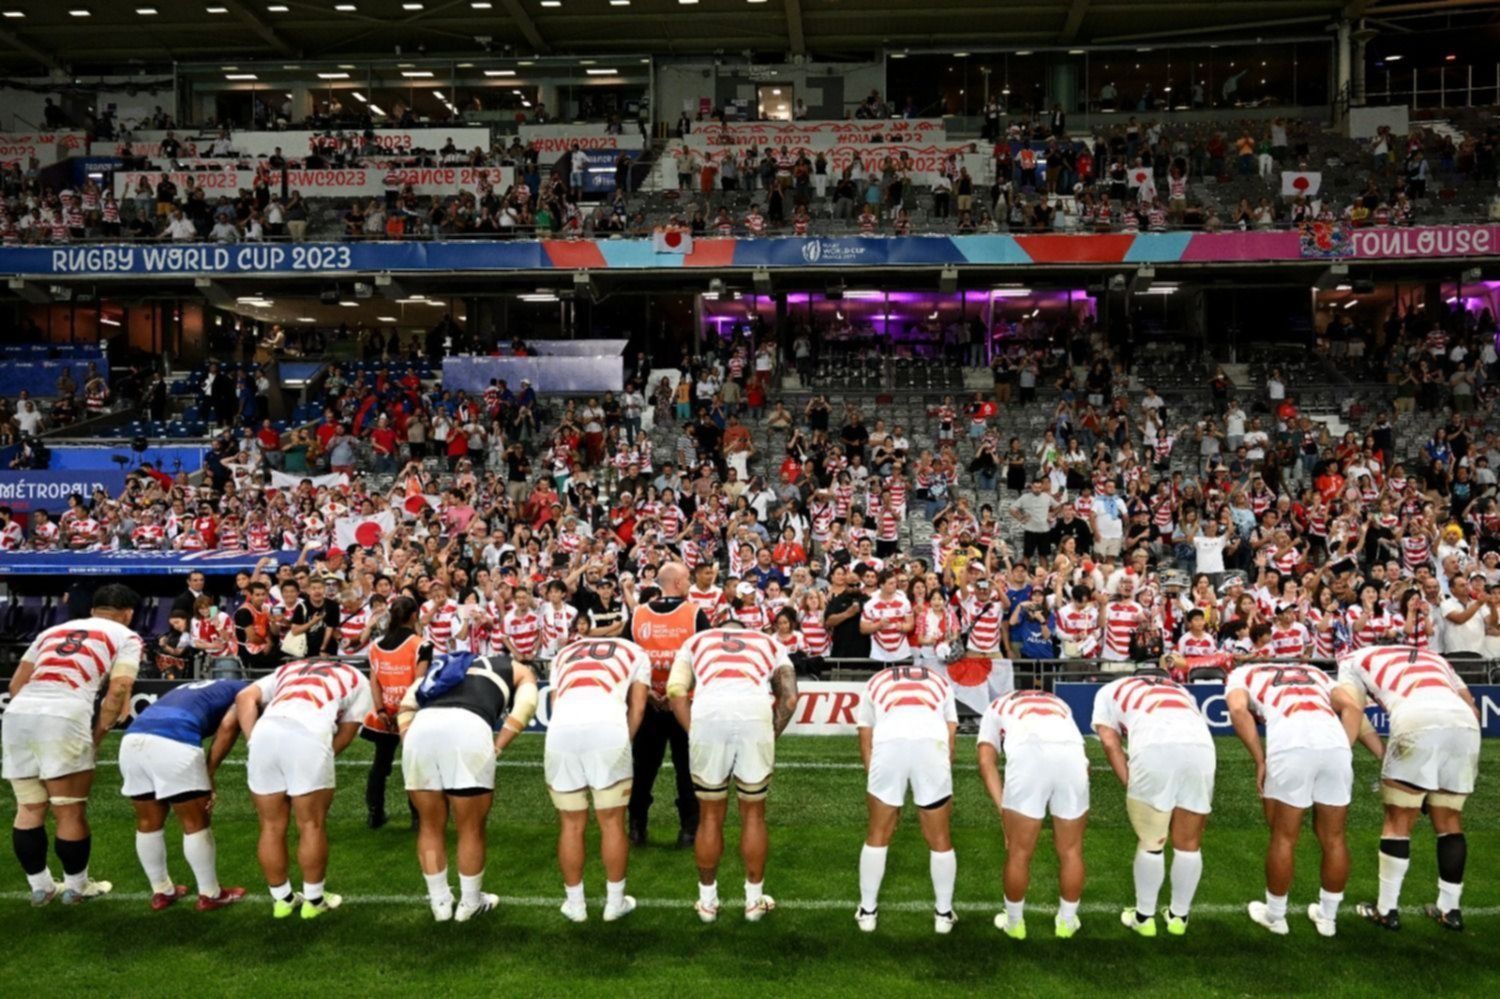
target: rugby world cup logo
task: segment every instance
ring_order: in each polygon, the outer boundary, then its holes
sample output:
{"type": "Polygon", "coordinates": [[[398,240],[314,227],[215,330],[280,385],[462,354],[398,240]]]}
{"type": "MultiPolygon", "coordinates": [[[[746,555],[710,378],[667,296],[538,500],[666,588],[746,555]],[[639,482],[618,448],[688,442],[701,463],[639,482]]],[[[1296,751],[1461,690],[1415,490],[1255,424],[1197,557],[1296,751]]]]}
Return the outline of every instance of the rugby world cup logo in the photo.
{"type": "Polygon", "coordinates": [[[821,241],[815,239],[805,242],[801,248],[801,254],[805,262],[810,263],[816,263],[822,258],[822,250],[821,241]]]}

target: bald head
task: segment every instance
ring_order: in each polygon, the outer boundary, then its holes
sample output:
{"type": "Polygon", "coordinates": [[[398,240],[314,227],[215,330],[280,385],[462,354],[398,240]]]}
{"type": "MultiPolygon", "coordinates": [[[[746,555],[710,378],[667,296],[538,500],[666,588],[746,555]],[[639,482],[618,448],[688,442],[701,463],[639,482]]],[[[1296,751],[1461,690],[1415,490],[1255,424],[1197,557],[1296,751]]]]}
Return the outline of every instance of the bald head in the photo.
{"type": "Polygon", "coordinates": [[[664,597],[686,597],[689,584],[689,575],[684,565],[677,562],[671,562],[661,568],[657,577],[657,582],[664,597]]]}

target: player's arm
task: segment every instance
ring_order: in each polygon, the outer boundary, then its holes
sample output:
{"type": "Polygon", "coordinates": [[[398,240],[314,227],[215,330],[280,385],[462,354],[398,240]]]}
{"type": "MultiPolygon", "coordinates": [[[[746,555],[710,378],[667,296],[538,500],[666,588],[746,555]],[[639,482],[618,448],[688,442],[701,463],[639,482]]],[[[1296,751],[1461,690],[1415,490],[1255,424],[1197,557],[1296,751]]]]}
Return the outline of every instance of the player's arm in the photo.
{"type": "Polygon", "coordinates": [[[332,745],[334,756],[341,754],[345,748],[352,743],[362,725],[357,721],[339,723],[334,734],[332,745]]]}
{"type": "Polygon", "coordinates": [[[689,695],[695,683],[695,677],[691,668],[691,656],[685,648],[680,650],[674,659],[666,685],[667,696],[670,709],[679,724],[685,732],[691,729],[691,713],[689,695]]]}
{"type": "Polygon", "coordinates": [[[259,683],[253,683],[240,692],[235,699],[234,712],[240,729],[248,741],[259,716],[265,693],[259,683]]]}
{"type": "Polygon", "coordinates": [[[1226,701],[1235,733],[1247,749],[1255,765],[1257,789],[1258,793],[1263,792],[1265,773],[1265,758],[1254,716],[1251,710],[1248,693],[1242,689],[1230,689],[1226,695],[1226,701]]]}
{"type": "Polygon", "coordinates": [[[627,697],[627,720],[629,735],[632,743],[641,726],[649,700],[650,689],[649,682],[637,682],[631,684],[627,697]]]}
{"type": "Polygon", "coordinates": [[[23,658],[9,682],[8,690],[10,697],[14,698],[30,680],[35,669],[35,662],[23,658]]]}
{"type": "Polygon", "coordinates": [[[1129,769],[1127,757],[1118,731],[1112,726],[1096,722],[1093,727],[1099,738],[1107,760],[1114,774],[1123,786],[1129,787],[1129,769]]]}
{"type": "Polygon", "coordinates": [[[1002,810],[1003,790],[1003,783],[999,766],[999,753],[996,747],[986,739],[981,738],[977,744],[977,761],[979,773],[983,784],[998,813],[1002,810]]]}
{"type": "MultiPolygon", "coordinates": [[[[121,656],[112,665],[106,693],[100,705],[93,740],[96,746],[100,744],[105,736],[126,713],[129,697],[139,670],[139,660],[121,656]]],[[[126,647],[138,655],[140,651],[139,640],[133,639],[126,647]]]]}
{"type": "Polygon", "coordinates": [[[495,739],[495,750],[498,756],[519,733],[525,729],[535,715],[538,704],[539,692],[537,676],[529,666],[513,661],[511,665],[512,702],[504,722],[495,739]]]}
{"type": "MultiPolygon", "coordinates": [[[[1367,727],[1373,732],[1361,705],[1345,685],[1337,685],[1330,691],[1330,701],[1342,724],[1351,746],[1363,740],[1363,729],[1367,727]]],[[[1376,743],[1380,742],[1376,736],[1376,743]]],[[[1382,754],[1376,753],[1377,757],[1382,754]]]]}
{"type": "Polygon", "coordinates": [[[798,686],[794,668],[783,653],[783,660],[777,667],[771,677],[771,685],[775,698],[773,706],[773,724],[775,736],[779,737],[787,727],[795,711],[798,698],[798,686]]]}
{"type": "Polygon", "coordinates": [[[211,782],[217,770],[233,747],[239,735],[241,728],[237,712],[232,710],[226,712],[216,731],[207,756],[207,769],[211,782]]]}
{"type": "Polygon", "coordinates": [[[863,768],[868,772],[871,760],[873,741],[873,730],[869,725],[862,724],[857,727],[858,742],[861,761],[863,768]]]}
{"type": "Polygon", "coordinates": [[[954,761],[956,754],[956,738],[958,730],[958,723],[955,721],[950,721],[947,726],[948,730],[948,741],[950,766],[954,761]]]}

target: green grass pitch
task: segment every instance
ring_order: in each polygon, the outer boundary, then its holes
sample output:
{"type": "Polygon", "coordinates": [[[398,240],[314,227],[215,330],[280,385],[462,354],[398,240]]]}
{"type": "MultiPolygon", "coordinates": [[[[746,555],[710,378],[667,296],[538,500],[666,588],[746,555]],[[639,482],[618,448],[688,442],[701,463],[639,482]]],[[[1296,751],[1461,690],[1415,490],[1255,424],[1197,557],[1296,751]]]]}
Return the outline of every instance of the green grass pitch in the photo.
{"type": "MultiPolygon", "coordinates": [[[[30,909],[14,861],[0,907],[11,957],[2,979],[6,996],[75,994],[85,989],[128,995],[482,994],[493,995],[880,995],[964,991],[1029,995],[1494,995],[1500,980],[1500,803],[1486,781],[1468,807],[1467,932],[1445,932],[1414,911],[1435,898],[1435,859],[1430,827],[1418,832],[1404,895],[1406,926],[1396,935],[1359,921],[1351,904],[1374,896],[1379,814],[1373,759],[1357,753],[1356,799],[1350,822],[1353,871],[1337,939],[1320,939],[1302,911],[1317,892],[1317,850],[1310,828],[1303,840],[1290,909],[1291,935],[1273,938],[1243,915],[1244,902],[1261,897],[1265,833],[1248,760],[1237,742],[1220,740],[1216,808],[1204,842],[1205,871],[1188,937],[1140,940],[1118,925],[1118,910],[1132,900],[1130,861],[1134,846],[1118,786],[1093,741],[1093,807],[1086,845],[1088,877],[1080,936],[1061,942],[1050,933],[1057,888],[1049,838],[1039,848],[1028,905],[1029,941],[1011,942],[990,924],[1000,901],[1001,836],[973,763],[973,738],[962,738],[955,775],[959,924],[948,938],[932,934],[926,847],[910,814],[892,845],[877,934],[861,935],[852,920],[865,815],[862,775],[853,738],[783,739],[769,807],[772,842],[766,885],[781,907],[759,924],[745,924],[733,904],[742,882],[733,823],[719,884],[726,906],[717,925],[701,925],[692,912],[696,875],[690,852],[676,850],[670,770],[659,779],[652,844],[632,854],[629,889],[642,907],[624,922],[606,925],[597,917],[604,886],[591,835],[587,883],[592,919],[577,926],[560,917],[561,885],[554,859],[556,821],[541,780],[542,739],[527,735],[504,755],[490,827],[486,887],[503,895],[501,909],[466,924],[434,924],[428,911],[396,774],[389,794],[394,823],[378,832],[365,829],[362,791],[369,746],[358,740],[341,760],[331,825],[330,889],[344,895],[345,907],[316,921],[273,921],[254,853],[256,822],[245,790],[242,746],[221,772],[216,824],[221,880],[250,888],[246,905],[200,914],[187,903],[153,914],[135,854],[130,804],[118,794],[117,736],[106,742],[93,799],[94,876],[115,882],[114,897],[76,908],[30,909]]],[[[192,884],[174,824],[167,837],[174,878],[192,884]]],[[[1500,752],[1487,745],[1483,770],[1500,767],[1500,752]]]]}

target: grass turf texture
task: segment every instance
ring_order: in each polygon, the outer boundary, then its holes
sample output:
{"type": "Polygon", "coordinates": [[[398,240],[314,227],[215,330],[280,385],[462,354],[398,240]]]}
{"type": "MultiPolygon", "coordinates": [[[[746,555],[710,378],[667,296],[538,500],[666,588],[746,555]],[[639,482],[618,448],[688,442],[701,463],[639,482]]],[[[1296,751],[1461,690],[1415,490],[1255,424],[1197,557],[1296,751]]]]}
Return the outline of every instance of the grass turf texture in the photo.
{"type": "MultiPolygon", "coordinates": [[[[1464,900],[1469,926],[1463,935],[1442,930],[1413,909],[1435,899],[1436,865],[1430,826],[1418,830],[1403,896],[1406,928],[1395,934],[1358,920],[1352,903],[1375,897],[1380,804],[1370,789],[1378,765],[1357,750],[1355,802],[1349,819],[1353,869],[1336,939],[1319,938],[1304,911],[1317,894],[1317,848],[1309,826],[1300,845],[1287,937],[1273,937],[1244,916],[1244,902],[1262,897],[1265,830],[1248,759],[1237,742],[1220,739],[1215,811],[1204,841],[1205,870],[1188,936],[1141,940],[1119,925],[1118,910],[1133,901],[1130,866],[1134,845],[1120,788],[1091,740],[1093,790],[1082,932],[1070,942],[1051,937],[1057,884],[1049,834],[1039,846],[1028,903],[1029,941],[1008,941],[990,923],[999,906],[1002,847],[998,821],[976,775],[972,736],[959,743],[954,817],[960,922],[950,937],[933,936],[927,852],[910,807],[890,851],[878,932],[865,936],[854,926],[858,853],[865,827],[864,779],[852,737],[783,739],[768,810],[772,841],[766,886],[782,907],[759,924],[745,924],[736,906],[742,880],[733,819],[720,875],[721,921],[702,926],[691,910],[697,882],[691,852],[677,850],[670,769],[659,776],[651,844],[632,853],[629,888],[643,906],[622,923],[599,920],[604,891],[593,829],[586,878],[591,920],[571,925],[556,911],[563,895],[554,857],[556,820],[542,784],[542,738],[525,736],[504,756],[490,828],[486,887],[509,902],[465,925],[432,923],[396,771],[389,794],[391,826],[367,830],[362,796],[369,746],[358,739],[341,760],[330,828],[329,889],[344,895],[345,907],[313,922],[273,920],[255,854],[256,823],[244,784],[243,745],[220,772],[220,798],[214,817],[222,883],[250,888],[246,903],[222,912],[195,913],[190,899],[161,914],[148,911],[145,880],[135,856],[131,805],[118,794],[117,736],[106,742],[92,800],[93,876],[114,881],[116,897],[73,908],[30,909],[14,860],[6,859],[10,887],[0,899],[12,959],[4,975],[6,995],[48,995],[94,988],[113,994],[210,992],[225,995],[368,993],[576,995],[605,990],[618,995],[744,995],[747,988],[775,994],[872,995],[960,989],[1035,995],[1255,995],[1494,994],[1500,976],[1500,802],[1484,783],[1466,812],[1470,857],[1464,900]]],[[[171,872],[179,883],[192,884],[175,819],[167,827],[171,872]]],[[[1483,769],[1500,767],[1500,751],[1487,743],[1483,769]]]]}

